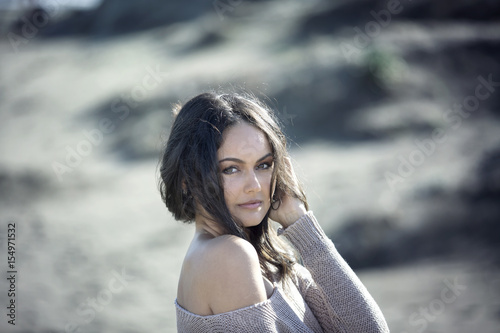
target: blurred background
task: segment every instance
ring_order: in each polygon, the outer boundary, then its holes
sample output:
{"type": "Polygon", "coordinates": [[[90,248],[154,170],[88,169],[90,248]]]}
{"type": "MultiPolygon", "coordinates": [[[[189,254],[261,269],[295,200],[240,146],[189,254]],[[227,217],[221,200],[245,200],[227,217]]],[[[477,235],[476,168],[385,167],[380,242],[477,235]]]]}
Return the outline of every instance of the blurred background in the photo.
{"type": "Polygon", "coordinates": [[[158,159],[172,122],[171,105],[209,89],[249,89],[275,109],[291,142],[290,148],[297,171],[305,185],[312,210],[345,259],[353,267],[381,307],[392,332],[499,332],[500,324],[499,224],[500,220],[500,2],[485,0],[354,1],[246,0],[184,1],[55,0],[0,1],[0,271],[1,332],[175,332],[174,300],[180,266],[194,229],[174,220],[163,205],[156,187],[158,159]],[[9,223],[15,223],[16,315],[15,327],[8,323],[8,288],[7,243],[9,223]]]}

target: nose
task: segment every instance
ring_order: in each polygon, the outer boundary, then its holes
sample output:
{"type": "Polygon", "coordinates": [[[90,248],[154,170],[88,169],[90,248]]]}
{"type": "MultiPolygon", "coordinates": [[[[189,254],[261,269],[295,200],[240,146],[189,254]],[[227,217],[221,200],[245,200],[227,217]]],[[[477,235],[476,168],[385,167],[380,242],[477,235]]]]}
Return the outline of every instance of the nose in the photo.
{"type": "Polygon", "coordinates": [[[261,191],[261,185],[259,180],[255,172],[256,171],[252,171],[250,172],[249,172],[246,178],[245,187],[245,192],[249,193],[252,192],[257,192],[261,191]]]}

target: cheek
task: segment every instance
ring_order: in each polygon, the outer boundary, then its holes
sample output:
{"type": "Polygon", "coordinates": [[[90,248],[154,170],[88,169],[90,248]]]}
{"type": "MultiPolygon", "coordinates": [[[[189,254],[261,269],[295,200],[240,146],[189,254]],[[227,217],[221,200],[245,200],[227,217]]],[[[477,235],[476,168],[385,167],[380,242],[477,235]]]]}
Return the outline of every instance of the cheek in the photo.
{"type": "Polygon", "coordinates": [[[233,177],[229,179],[225,179],[223,185],[226,202],[231,202],[237,197],[238,189],[238,183],[234,176],[233,177]]]}
{"type": "Polygon", "coordinates": [[[265,173],[267,174],[263,174],[260,178],[259,176],[259,180],[261,187],[262,192],[269,196],[270,194],[270,189],[272,177],[272,174],[270,173],[265,173]]]}

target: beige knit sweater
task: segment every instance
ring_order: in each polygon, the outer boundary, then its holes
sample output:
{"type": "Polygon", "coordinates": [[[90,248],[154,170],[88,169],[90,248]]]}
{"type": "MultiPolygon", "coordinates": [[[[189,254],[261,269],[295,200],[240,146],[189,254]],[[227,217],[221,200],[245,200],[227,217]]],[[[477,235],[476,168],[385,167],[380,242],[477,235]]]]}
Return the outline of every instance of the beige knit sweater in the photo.
{"type": "Polygon", "coordinates": [[[390,332],[381,311],[362,283],[337,251],[332,242],[324,233],[311,210],[286,229],[278,233],[287,238],[301,255],[305,268],[296,263],[291,283],[275,283],[273,292],[268,300],[251,306],[220,314],[205,316],[196,315],[184,309],[175,300],[178,332],[219,332],[223,333],[234,332],[256,333],[267,332],[358,332],[362,333],[375,332],[390,332]]]}

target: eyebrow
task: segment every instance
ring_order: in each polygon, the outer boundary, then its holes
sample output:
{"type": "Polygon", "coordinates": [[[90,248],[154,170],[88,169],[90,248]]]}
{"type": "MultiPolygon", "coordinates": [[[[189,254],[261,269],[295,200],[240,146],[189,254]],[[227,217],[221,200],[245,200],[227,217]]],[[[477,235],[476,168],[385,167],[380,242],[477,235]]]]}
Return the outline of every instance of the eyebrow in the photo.
{"type": "MultiPolygon", "coordinates": [[[[219,163],[221,163],[225,161],[233,161],[239,163],[244,164],[246,163],[242,160],[237,158],[227,157],[229,158],[225,158],[219,161],[219,163]]],[[[257,162],[259,162],[265,159],[270,156],[272,156],[272,153],[269,153],[265,155],[264,156],[257,160],[257,162]]]]}

